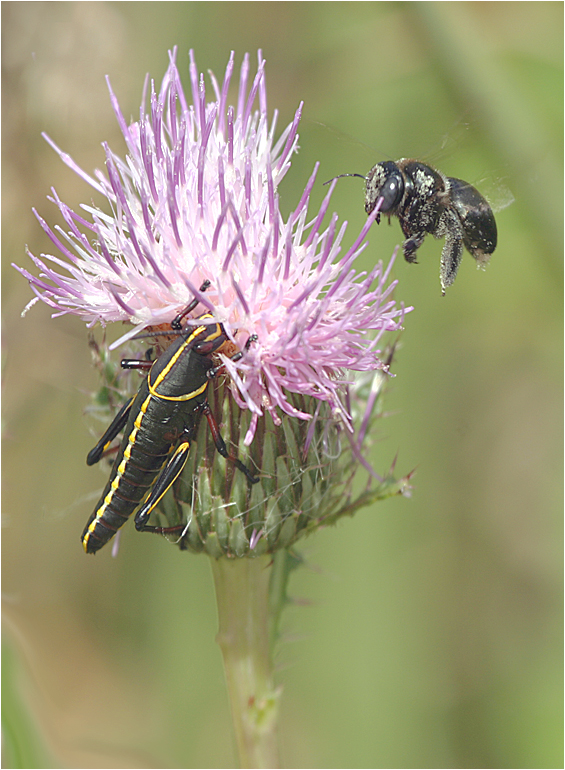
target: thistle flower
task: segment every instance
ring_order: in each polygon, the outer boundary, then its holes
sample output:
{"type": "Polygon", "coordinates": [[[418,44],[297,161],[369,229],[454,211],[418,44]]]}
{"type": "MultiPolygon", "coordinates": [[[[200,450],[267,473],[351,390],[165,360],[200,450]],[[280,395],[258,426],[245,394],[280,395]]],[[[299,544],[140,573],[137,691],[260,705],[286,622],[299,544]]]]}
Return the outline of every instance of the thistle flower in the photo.
{"type": "MultiPolygon", "coordinates": [[[[294,211],[285,222],[279,210],[278,187],[297,148],[301,103],[292,122],[275,141],[276,110],[269,124],[264,61],[259,51],[257,73],[250,83],[248,56],[242,62],[236,109],[227,103],[234,65],[232,53],[221,86],[210,73],[215,99],[208,102],[205,84],[190,53],[191,104],[184,93],[177,68],[175,48],[159,92],[146,81],[139,120],[127,125],[108,81],[111,101],[126,143],[127,157],[119,157],[105,143],[106,173],[87,174],[46,136],[63,161],[107,201],[107,210],[84,204],[79,215],[51,192],[68,230],[51,226],[35,211],[39,222],[62,256],[28,254],[39,270],[38,278],[19,266],[38,298],[54,309],[53,317],[71,312],[92,325],[121,321],[132,326],[112,348],[143,331],[168,324],[196,296],[240,350],[252,334],[257,340],[237,363],[222,355],[228,377],[211,393],[211,407],[221,419],[225,439],[242,455],[248,450],[262,480],[253,489],[216,456],[202,424],[191,460],[163,508],[170,523],[186,522],[182,545],[214,555],[257,555],[292,543],[300,535],[355,509],[361,503],[352,500],[351,483],[359,459],[367,466],[360,447],[376,398],[367,395],[368,412],[360,418],[361,435],[356,434],[353,372],[376,373],[380,382],[389,362],[378,347],[383,333],[400,330],[406,308],[395,304],[389,266],[379,263],[369,273],[357,272],[354,266],[379,207],[372,213],[352,246],[341,254],[346,222],[339,227],[336,213],[325,224],[335,181],[314,218],[308,219],[308,202],[316,181],[317,164],[294,211]],[[331,442],[347,444],[350,451],[342,453],[331,442]],[[198,291],[205,279],[211,281],[208,292],[198,291]]],[[[405,490],[368,468],[379,483],[368,498],[405,490]]]]}

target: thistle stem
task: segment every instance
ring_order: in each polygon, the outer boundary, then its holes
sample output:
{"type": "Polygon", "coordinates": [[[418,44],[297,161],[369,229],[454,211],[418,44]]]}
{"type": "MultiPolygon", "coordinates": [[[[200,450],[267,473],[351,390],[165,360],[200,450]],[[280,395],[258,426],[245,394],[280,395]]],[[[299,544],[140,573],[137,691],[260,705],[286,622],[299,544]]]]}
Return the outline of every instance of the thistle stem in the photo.
{"type": "Polygon", "coordinates": [[[272,556],[254,558],[226,559],[211,559],[214,578],[219,620],[217,640],[222,652],[240,767],[245,768],[278,768],[279,764],[277,739],[278,693],[274,686],[271,641],[271,616],[269,606],[269,586],[272,556]]]}

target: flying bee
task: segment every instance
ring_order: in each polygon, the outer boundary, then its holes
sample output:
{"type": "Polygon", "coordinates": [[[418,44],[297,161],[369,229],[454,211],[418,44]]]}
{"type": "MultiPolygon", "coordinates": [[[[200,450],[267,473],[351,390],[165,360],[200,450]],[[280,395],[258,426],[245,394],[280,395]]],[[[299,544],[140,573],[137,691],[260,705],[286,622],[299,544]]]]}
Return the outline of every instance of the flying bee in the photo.
{"type": "Polygon", "coordinates": [[[440,266],[440,279],[442,292],[455,281],[464,246],[480,267],[484,269],[497,245],[497,228],[493,212],[487,200],[470,184],[460,179],[448,177],[429,166],[416,160],[403,158],[397,161],[386,161],[376,164],[365,178],[365,212],[370,215],[381,198],[381,204],[376,220],[379,224],[381,213],[397,217],[406,240],[402,243],[405,260],[416,264],[416,253],[428,233],[437,238],[445,237],[440,266]]]}

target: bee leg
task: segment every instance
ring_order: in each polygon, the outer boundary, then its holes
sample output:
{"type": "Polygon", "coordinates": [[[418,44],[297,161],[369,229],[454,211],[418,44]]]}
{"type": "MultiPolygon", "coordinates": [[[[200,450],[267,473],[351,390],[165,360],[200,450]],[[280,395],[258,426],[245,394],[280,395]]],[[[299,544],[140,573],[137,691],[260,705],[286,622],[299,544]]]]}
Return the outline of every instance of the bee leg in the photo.
{"type": "MultiPolygon", "coordinates": [[[[453,284],[457,274],[461,260],[463,251],[463,230],[460,221],[456,215],[452,214],[446,223],[445,232],[446,240],[442,251],[440,267],[440,279],[442,290],[442,295],[445,295],[445,289],[453,284]]],[[[446,212],[445,216],[449,216],[450,212],[446,212]]]]}
{"type": "Polygon", "coordinates": [[[404,257],[407,262],[417,264],[416,252],[421,245],[424,239],[426,232],[420,232],[422,233],[417,233],[406,239],[403,244],[403,249],[404,257]]]}

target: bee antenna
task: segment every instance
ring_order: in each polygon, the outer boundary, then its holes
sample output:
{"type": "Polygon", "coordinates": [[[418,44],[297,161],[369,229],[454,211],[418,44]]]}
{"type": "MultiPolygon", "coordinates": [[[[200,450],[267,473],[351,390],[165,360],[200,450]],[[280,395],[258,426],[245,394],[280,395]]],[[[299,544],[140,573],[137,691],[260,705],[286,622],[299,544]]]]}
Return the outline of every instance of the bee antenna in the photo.
{"type": "Polygon", "coordinates": [[[361,178],[366,180],[367,178],[366,176],[355,173],[345,173],[347,174],[342,174],[335,177],[323,183],[323,187],[324,186],[329,184],[336,179],[342,178],[345,177],[356,177],[361,178]]]}

